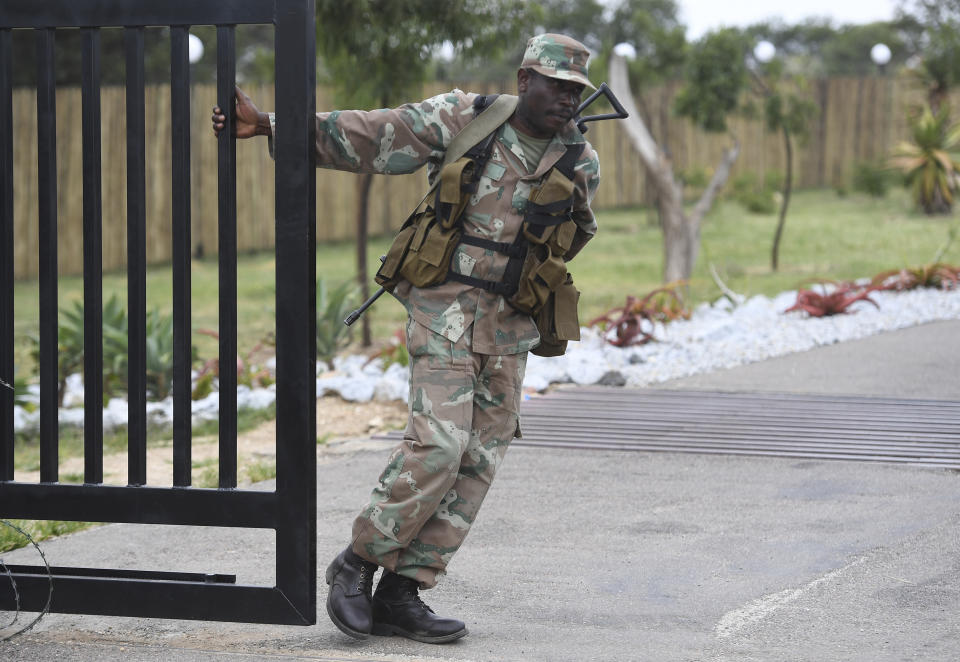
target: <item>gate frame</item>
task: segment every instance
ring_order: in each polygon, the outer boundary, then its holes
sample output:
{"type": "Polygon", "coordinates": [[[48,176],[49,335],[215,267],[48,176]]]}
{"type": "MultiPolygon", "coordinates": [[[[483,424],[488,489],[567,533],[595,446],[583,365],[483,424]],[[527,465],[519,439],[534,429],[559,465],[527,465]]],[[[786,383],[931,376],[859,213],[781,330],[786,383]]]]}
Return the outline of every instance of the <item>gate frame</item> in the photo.
{"type": "MultiPolygon", "coordinates": [[[[0,245],[0,342],[0,380],[13,384],[13,197],[11,29],[35,29],[38,35],[38,152],[41,241],[40,305],[41,483],[14,482],[13,392],[0,387],[0,517],[12,518],[275,529],[276,535],[276,586],[237,585],[234,575],[53,567],[51,612],[305,625],[316,623],[315,150],[315,61],[314,0],[27,0],[3,0],[0,9],[0,245]],[[237,24],[275,25],[277,122],[284,128],[275,139],[277,450],[276,490],[270,492],[236,489],[236,148],[230,117],[219,140],[220,296],[221,364],[220,488],[190,488],[190,321],[189,66],[186,61],[188,28],[192,25],[217,25],[218,105],[232,109],[235,67],[233,31],[237,24]],[[102,372],[101,340],[99,49],[98,27],[122,27],[126,35],[128,122],[128,250],[130,403],[128,486],[102,486],[102,392],[99,381],[85,392],[85,420],[85,484],[58,484],[56,380],[57,279],[55,94],[52,58],[56,28],[83,28],[84,234],[85,374],[102,372]],[[174,279],[174,488],[146,486],[145,343],[145,269],[143,199],[143,27],[171,27],[174,279]]],[[[46,567],[10,566],[23,611],[42,611],[50,589],[46,567]]],[[[15,609],[12,591],[0,593],[0,609],[15,609]]]]}

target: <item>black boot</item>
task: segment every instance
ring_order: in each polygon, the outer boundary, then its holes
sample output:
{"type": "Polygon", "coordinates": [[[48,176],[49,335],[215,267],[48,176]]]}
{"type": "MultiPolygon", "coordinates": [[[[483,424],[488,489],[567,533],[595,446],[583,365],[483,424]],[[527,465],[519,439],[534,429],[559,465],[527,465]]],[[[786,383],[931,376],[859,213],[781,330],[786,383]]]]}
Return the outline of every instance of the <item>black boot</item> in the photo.
{"type": "Polygon", "coordinates": [[[371,609],[371,595],[373,578],[378,566],[361,558],[348,547],[336,557],[326,570],[326,582],[330,586],[326,604],[328,614],[334,624],[344,633],[355,638],[364,639],[370,634],[372,626],[371,609]]]}
{"type": "Polygon", "coordinates": [[[468,634],[464,622],[455,619],[438,617],[418,596],[419,585],[416,581],[394,573],[385,571],[373,597],[373,634],[381,636],[396,634],[425,643],[446,643],[460,638],[468,634]]]}

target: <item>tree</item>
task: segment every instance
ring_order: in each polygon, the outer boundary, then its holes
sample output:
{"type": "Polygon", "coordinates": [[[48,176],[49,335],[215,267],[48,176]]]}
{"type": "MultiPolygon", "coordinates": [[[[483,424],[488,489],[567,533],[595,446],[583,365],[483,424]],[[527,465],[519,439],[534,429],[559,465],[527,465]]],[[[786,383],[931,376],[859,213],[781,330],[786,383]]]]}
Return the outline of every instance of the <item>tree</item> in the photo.
{"type": "MultiPolygon", "coordinates": [[[[529,9],[522,0],[359,0],[318,0],[316,4],[318,49],[322,75],[335,91],[335,101],[338,106],[356,108],[387,107],[410,101],[410,96],[418,94],[429,70],[431,57],[445,41],[452,44],[456,52],[468,56],[475,54],[495,54],[518,41],[518,34],[527,26],[529,9]]],[[[369,296],[369,281],[366,256],[367,248],[369,196],[373,175],[361,175],[357,188],[357,279],[365,298],[369,296]]],[[[363,346],[371,345],[369,321],[365,315],[363,325],[363,346]]]]}
{"type": "MultiPolygon", "coordinates": [[[[657,143],[651,135],[642,118],[636,110],[628,77],[627,65],[623,57],[613,54],[610,58],[610,85],[631,116],[624,122],[628,133],[654,183],[658,193],[658,209],[664,234],[664,280],[668,282],[681,281],[689,279],[699,251],[700,224],[729,175],[732,165],[739,153],[739,147],[736,143],[728,149],[705,190],[691,212],[686,214],[683,205],[683,182],[675,175],[670,157],[657,143]]],[[[720,90],[720,85],[710,85],[704,80],[706,90],[720,90]]],[[[742,62],[742,58],[726,58],[725,62],[742,62]]],[[[711,126],[726,125],[715,117],[711,121],[719,122],[711,126]]]]}
{"type": "Polygon", "coordinates": [[[785,175],[783,184],[781,205],[771,251],[771,269],[777,272],[779,260],[779,250],[792,191],[793,169],[793,139],[805,140],[808,136],[810,122],[818,107],[810,98],[805,81],[801,76],[785,76],[782,61],[774,59],[751,70],[755,93],[763,99],[765,121],[768,130],[780,132],[783,138],[785,153],[785,175]]]}
{"type": "Polygon", "coordinates": [[[960,0],[902,0],[898,12],[901,19],[914,19],[921,28],[915,38],[914,46],[922,58],[918,73],[921,80],[928,88],[928,102],[934,115],[938,112],[941,105],[946,99],[950,89],[960,83],[960,0]]]}

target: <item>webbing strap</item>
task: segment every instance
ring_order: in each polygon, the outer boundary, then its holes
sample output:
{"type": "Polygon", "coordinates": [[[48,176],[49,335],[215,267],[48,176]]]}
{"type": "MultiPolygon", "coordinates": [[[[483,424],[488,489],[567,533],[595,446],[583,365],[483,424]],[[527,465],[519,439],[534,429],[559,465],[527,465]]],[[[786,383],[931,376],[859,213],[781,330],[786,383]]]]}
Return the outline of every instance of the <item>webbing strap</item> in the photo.
{"type": "Polygon", "coordinates": [[[491,250],[508,255],[510,257],[522,257],[525,253],[525,246],[516,243],[504,242],[498,242],[468,235],[462,235],[459,242],[491,250]]]}
{"type": "Polygon", "coordinates": [[[550,226],[559,225],[571,219],[569,214],[557,215],[549,214],[527,213],[524,218],[524,222],[536,226],[550,226]]]}
{"type": "Polygon", "coordinates": [[[517,284],[509,284],[503,281],[490,281],[480,279],[450,271],[448,274],[448,279],[453,280],[500,295],[511,297],[515,292],[517,288],[517,284]]]}
{"type": "Polygon", "coordinates": [[[573,200],[573,195],[567,198],[543,205],[531,201],[527,201],[526,210],[534,214],[551,214],[563,211],[568,209],[572,206],[573,200]]]}

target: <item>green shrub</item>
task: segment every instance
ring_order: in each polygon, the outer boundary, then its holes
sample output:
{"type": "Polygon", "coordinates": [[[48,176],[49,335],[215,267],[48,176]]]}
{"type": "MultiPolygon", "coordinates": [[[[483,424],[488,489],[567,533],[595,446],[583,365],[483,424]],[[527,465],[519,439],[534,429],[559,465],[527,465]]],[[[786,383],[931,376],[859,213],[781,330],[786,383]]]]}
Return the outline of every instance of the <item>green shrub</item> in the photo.
{"type": "Polygon", "coordinates": [[[767,171],[762,180],[757,173],[750,172],[742,173],[731,182],[731,196],[750,213],[765,214],[773,214],[776,210],[776,193],[782,185],[783,177],[778,171],[767,171]]]}
{"type": "MultiPolygon", "coordinates": [[[[65,394],[67,376],[82,371],[84,359],[84,308],[82,302],[74,301],[72,307],[68,306],[60,309],[59,314],[57,341],[57,358],[58,406],[62,406],[65,394]]],[[[38,367],[40,362],[40,339],[38,334],[31,334],[28,338],[31,345],[31,356],[38,367]]]]}
{"type": "Polygon", "coordinates": [[[860,162],[855,165],[852,182],[854,190],[864,193],[876,198],[882,198],[886,196],[890,184],[891,176],[890,171],[881,165],[870,162],[860,162]]]}
{"type": "Polygon", "coordinates": [[[275,461],[269,460],[260,460],[250,464],[246,468],[247,475],[251,483],[256,483],[276,478],[277,470],[275,461]]]}
{"type": "Polygon", "coordinates": [[[345,282],[329,290],[322,278],[318,278],[316,290],[316,303],[317,321],[316,326],[317,358],[329,363],[337,353],[348,345],[351,339],[351,328],[344,324],[344,319],[355,308],[358,288],[352,281],[345,282]]]}
{"type": "MultiPolygon", "coordinates": [[[[173,316],[161,314],[156,308],[147,312],[145,321],[146,347],[146,388],[148,396],[161,400],[169,395],[172,383],[173,351],[173,316]]],[[[126,391],[129,377],[128,356],[128,333],[129,321],[126,313],[114,295],[106,304],[103,314],[103,340],[104,388],[105,395],[126,391]]]]}
{"type": "Polygon", "coordinates": [[[912,141],[903,141],[896,147],[890,160],[892,166],[900,169],[912,191],[915,203],[927,214],[945,214],[951,211],[957,186],[956,180],[960,173],[960,124],[951,123],[949,106],[945,103],[935,114],[929,106],[924,106],[909,115],[912,141]]]}

